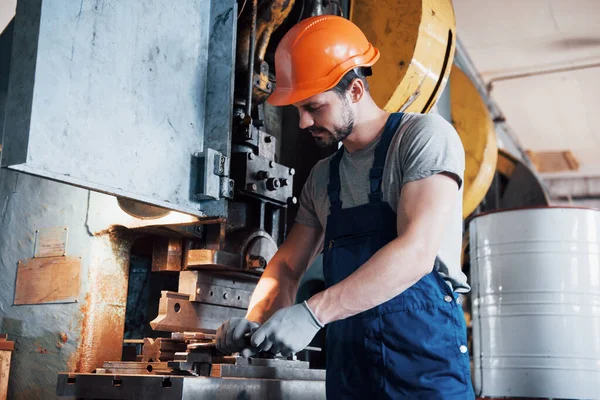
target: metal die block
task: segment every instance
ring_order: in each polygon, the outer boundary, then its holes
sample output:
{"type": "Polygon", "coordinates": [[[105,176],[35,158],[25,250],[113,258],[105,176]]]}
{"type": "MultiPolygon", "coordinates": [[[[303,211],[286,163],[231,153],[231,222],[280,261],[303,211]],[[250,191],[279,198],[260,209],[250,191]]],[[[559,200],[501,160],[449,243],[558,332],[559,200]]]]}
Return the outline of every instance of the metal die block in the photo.
{"type": "Polygon", "coordinates": [[[176,239],[160,237],[156,237],[153,242],[152,267],[152,272],[163,271],[180,271],[182,262],[183,244],[181,239],[176,239]]]}
{"type": "Polygon", "coordinates": [[[161,362],[173,360],[175,352],[186,351],[186,344],[182,341],[177,341],[166,338],[144,338],[144,344],[142,350],[142,361],[146,362],[155,361],[161,361],[161,362]]]}
{"type": "Polygon", "coordinates": [[[236,182],[236,186],[238,190],[245,194],[261,197],[282,204],[287,204],[288,200],[293,197],[293,176],[295,173],[294,169],[285,166],[263,157],[250,152],[246,153],[237,153],[232,155],[232,177],[236,182]]]}
{"type": "Polygon", "coordinates": [[[325,370],[321,370],[304,368],[283,368],[275,367],[249,366],[230,364],[214,364],[211,369],[210,377],[233,378],[278,379],[285,380],[325,380],[325,370]]]}
{"type": "Polygon", "coordinates": [[[256,284],[255,282],[240,281],[236,279],[220,277],[197,271],[183,271],[180,273],[179,286],[179,293],[190,293],[189,301],[247,309],[249,305],[250,298],[256,284]]]}
{"type": "Polygon", "coordinates": [[[93,398],[114,399],[175,400],[210,399],[240,399],[242,395],[245,400],[279,399],[284,400],[318,400],[325,399],[325,379],[313,380],[303,380],[245,379],[184,376],[136,375],[122,375],[117,381],[114,375],[61,373],[58,378],[56,396],[66,396],[87,399],[93,398]]]}
{"type": "Polygon", "coordinates": [[[191,269],[202,268],[238,270],[243,269],[242,264],[242,259],[239,254],[235,254],[220,250],[204,249],[196,249],[187,251],[187,258],[185,262],[185,269],[191,269]]]}
{"type": "MultiPolygon", "coordinates": [[[[112,361],[103,363],[102,373],[111,374],[158,374],[172,371],[167,362],[126,362],[112,361]]],[[[96,371],[96,373],[100,373],[100,371],[96,371]]]]}
{"type": "Polygon", "coordinates": [[[269,367],[280,368],[285,368],[308,369],[309,367],[309,362],[307,361],[292,360],[279,358],[259,358],[251,357],[247,359],[248,365],[253,366],[269,367]]]}
{"type": "Polygon", "coordinates": [[[244,309],[233,308],[210,304],[198,303],[189,301],[189,295],[186,294],[163,291],[160,299],[158,316],[154,320],[150,322],[151,327],[155,330],[171,332],[200,332],[213,333],[224,321],[234,317],[244,317],[246,312],[244,309]]]}

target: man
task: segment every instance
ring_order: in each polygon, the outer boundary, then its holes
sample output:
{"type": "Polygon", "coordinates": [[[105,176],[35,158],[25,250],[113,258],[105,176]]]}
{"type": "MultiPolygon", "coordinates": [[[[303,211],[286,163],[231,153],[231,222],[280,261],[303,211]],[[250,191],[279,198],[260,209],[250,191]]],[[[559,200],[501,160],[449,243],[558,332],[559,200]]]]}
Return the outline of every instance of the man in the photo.
{"type": "Polygon", "coordinates": [[[298,109],[301,129],[308,129],[319,144],[328,145],[342,141],[343,146],[337,153],[316,164],[302,191],[297,219],[287,238],[266,268],[253,294],[246,318],[227,321],[217,330],[217,348],[226,353],[249,351],[246,339],[249,334],[253,349],[288,355],[305,348],[321,328],[327,327],[326,385],[328,398],[419,398],[468,399],[474,397],[471,385],[464,316],[454,292],[466,292],[470,289],[460,268],[462,178],[464,170],[464,152],[457,132],[438,115],[387,113],[376,105],[370,95],[365,77],[380,55],[354,23],[336,16],[317,16],[302,21],[287,33],[276,50],[275,61],[277,85],[268,102],[276,105],[293,105],[298,109]],[[326,289],[303,303],[293,305],[301,276],[322,250],[326,289]],[[444,263],[438,256],[442,241],[455,243],[454,255],[444,263]]]}

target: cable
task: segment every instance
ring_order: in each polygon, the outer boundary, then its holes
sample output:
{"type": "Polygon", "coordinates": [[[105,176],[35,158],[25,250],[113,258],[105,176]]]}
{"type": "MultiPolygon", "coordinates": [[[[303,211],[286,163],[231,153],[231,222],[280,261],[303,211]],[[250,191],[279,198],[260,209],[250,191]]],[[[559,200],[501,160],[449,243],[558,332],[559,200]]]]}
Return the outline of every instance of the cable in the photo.
{"type": "Polygon", "coordinates": [[[244,1],[241,8],[240,9],[239,14],[238,12],[238,16],[237,18],[239,19],[245,7],[247,0],[244,0],[244,1]]]}
{"type": "Polygon", "coordinates": [[[340,3],[339,0],[328,0],[332,3],[338,4],[337,5],[340,12],[340,16],[343,17],[344,17],[344,14],[340,3]]]}

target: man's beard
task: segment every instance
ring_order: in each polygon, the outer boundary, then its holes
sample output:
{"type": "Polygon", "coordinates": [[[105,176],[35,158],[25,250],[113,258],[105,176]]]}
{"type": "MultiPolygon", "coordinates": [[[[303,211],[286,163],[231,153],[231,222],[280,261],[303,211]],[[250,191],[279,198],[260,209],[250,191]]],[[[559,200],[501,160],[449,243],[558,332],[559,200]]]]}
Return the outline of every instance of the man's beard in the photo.
{"type": "Polygon", "coordinates": [[[310,129],[311,132],[321,132],[325,134],[322,137],[316,136],[314,138],[318,147],[328,147],[343,140],[352,133],[354,125],[354,116],[351,109],[346,99],[342,115],[343,119],[343,125],[340,127],[334,127],[334,131],[332,132],[326,129],[318,127],[310,129]]]}

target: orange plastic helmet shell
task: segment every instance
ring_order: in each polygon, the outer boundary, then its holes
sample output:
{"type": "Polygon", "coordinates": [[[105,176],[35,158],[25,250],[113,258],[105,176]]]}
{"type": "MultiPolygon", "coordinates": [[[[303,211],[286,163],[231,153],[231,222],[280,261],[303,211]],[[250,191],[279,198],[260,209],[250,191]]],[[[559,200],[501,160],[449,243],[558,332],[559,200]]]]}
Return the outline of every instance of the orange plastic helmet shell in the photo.
{"type": "Polygon", "coordinates": [[[331,15],[320,15],[303,20],[291,28],[280,41],[275,53],[275,62],[276,84],[275,89],[268,99],[269,104],[280,106],[292,104],[333,88],[347,72],[354,68],[362,66],[371,66],[379,59],[379,52],[377,48],[373,47],[364,34],[354,23],[342,17],[331,15]]]}

